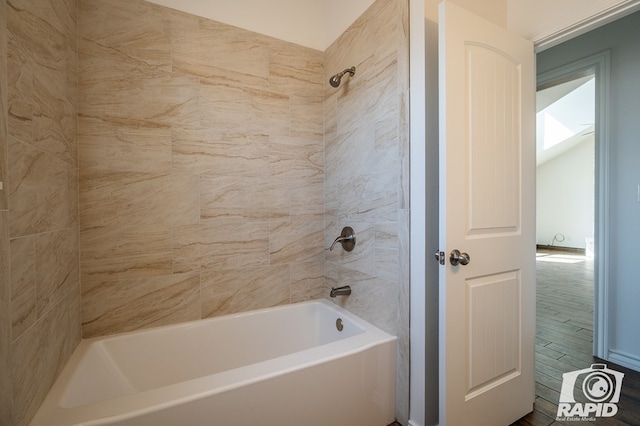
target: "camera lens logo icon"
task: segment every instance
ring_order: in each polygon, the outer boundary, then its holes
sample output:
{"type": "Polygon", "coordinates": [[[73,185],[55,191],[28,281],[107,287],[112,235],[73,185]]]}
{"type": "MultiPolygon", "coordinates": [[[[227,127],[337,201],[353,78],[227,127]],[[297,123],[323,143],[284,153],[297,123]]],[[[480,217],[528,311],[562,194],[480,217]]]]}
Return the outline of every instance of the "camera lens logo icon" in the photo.
{"type": "Polygon", "coordinates": [[[584,394],[590,401],[598,403],[611,400],[615,391],[615,386],[610,376],[599,371],[594,371],[587,375],[584,379],[582,386],[582,390],[584,394]]]}

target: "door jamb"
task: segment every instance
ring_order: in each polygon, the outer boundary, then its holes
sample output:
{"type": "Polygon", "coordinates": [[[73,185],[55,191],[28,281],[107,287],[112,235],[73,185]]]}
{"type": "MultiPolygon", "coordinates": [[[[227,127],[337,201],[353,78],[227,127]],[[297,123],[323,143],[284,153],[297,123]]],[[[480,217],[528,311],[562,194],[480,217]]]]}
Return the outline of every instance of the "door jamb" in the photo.
{"type": "Polygon", "coordinates": [[[589,70],[593,70],[595,74],[596,97],[595,103],[595,225],[594,294],[594,308],[593,355],[603,359],[609,359],[609,314],[608,310],[609,290],[609,239],[610,213],[609,209],[610,183],[610,49],[602,52],[537,75],[537,88],[544,86],[570,76],[589,70]]]}

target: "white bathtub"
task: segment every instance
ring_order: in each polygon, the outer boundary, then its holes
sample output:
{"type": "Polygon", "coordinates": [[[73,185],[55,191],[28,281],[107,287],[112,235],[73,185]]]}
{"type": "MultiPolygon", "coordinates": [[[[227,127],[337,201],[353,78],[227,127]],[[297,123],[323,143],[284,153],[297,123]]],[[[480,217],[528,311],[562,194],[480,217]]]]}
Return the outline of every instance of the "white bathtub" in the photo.
{"type": "Polygon", "coordinates": [[[32,426],[79,425],[145,425],[296,426],[385,426],[394,421],[395,404],[396,338],[327,301],[308,302],[100,338],[83,340],[49,393],[32,422],[32,426]],[[337,318],[342,318],[344,329],[338,332],[336,325],[337,318]]]}

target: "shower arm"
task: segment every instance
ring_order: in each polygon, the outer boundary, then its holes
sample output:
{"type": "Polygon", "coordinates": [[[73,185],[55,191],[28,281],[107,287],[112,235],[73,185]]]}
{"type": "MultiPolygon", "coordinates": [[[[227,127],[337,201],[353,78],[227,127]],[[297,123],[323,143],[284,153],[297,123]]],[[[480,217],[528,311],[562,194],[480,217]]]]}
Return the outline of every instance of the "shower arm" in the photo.
{"type": "Polygon", "coordinates": [[[348,68],[332,76],[329,80],[331,86],[335,87],[339,87],[341,80],[342,77],[347,73],[349,73],[351,77],[355,74],[355,70],[356,70],[355,66],[350,67],[352,68],[348,68]]]}
{"type": "Polygon", "coordinates": [[[353,67],[346,69],[339,73],[341,78],[343,76],[347,73],[349,73],[352,77],[355,73],[355,66],[351,66],[353,67]]]}

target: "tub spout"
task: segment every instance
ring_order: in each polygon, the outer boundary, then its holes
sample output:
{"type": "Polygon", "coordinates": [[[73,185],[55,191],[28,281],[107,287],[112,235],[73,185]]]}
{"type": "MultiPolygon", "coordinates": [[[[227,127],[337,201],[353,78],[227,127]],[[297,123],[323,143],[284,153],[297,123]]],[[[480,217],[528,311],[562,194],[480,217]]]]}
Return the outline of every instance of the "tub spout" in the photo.
{"type": "Polygon", "coordinates": [[[343,296],[343,295],[347,296],[351,294],[351,287],[347,285],[348,286],[337,287],[339,288],[333,288],[332,286],[330,293],[330,297],[334,298],[337,296],[343,296]]]}

